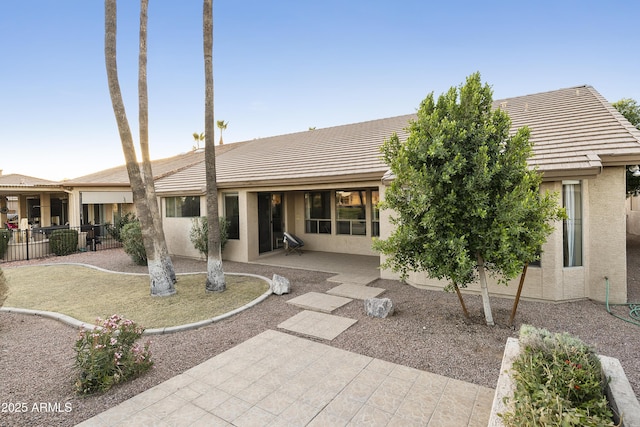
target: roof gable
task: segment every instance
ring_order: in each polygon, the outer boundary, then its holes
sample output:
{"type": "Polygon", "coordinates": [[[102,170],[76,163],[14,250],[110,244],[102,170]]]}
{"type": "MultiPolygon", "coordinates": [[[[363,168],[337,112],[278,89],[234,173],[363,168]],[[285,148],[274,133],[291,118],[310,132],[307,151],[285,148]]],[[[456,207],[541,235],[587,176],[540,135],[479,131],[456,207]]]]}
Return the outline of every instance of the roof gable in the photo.
{"type": "Polygon", "coordinates": [[[512,121],[512,132],[521,127],[528,126],[530,130],[530,139],[534,145],[534,154],[528,163],[536,167],[547,176],[576,175],[598,173],[601,166],[623,165],[640,161],[640,132],[634,127],[591,86],[580,86],[559,90],[494,101],[494,107],[504,109],[509,115],[512,121]]]}

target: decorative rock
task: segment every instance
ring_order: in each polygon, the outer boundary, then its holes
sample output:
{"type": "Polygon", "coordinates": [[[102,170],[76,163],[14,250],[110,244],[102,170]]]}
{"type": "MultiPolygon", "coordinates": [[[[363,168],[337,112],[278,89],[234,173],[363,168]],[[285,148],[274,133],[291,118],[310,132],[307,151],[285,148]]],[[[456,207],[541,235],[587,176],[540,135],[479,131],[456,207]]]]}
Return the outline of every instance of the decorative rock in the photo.
{"type": "Polygon", "coordinates": [[[394,308],[392,301],[388,298],[371,298],[364,300],[365,313],[369,316],[381,318],[385,318],[393,314],[394,308]]]}
{"type": "Polygon", "coordinates": [[[282,276],[274,274],[271,283],[271,289],[274,294],[279,295],[285,294],[290,292],[290,284],[289,280],[282,276]]]}

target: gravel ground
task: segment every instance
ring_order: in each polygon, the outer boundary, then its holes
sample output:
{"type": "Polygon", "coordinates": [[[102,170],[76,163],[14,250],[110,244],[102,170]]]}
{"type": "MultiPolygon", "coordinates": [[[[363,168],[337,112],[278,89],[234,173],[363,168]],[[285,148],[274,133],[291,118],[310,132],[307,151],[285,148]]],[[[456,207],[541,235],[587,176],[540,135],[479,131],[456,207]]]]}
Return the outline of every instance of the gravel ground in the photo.
{"type": "MultiPolygon", "coordinates": [[[[229,319],[192,331],[153,337],[152,351],[155,362],[154,369],[140,378],[118,386],[104,394],[81,398],[74,396],[73,347],[78,331],[61,323],[36,316],[0,313],[0,426],[70,426],[95,415],[268,329],[277,329],[278,324],[299,312],[295,307],[285,304],[286,300],[310,291],[325,292],[336,285],[325,280],[332,274],[249,264],[224,262],[225,271],[259,274],[270,278],[275,273],[287,277],[292,285],[292,293],[284,296],[272,296],[260,304],[229,319]],[[9,413],[17,404],[23,413],[9,413]],[[38,411],[42,402],[49,407],[38,411]]],[[[507,326],[513,300],[492,298],[495,327],[487,327],[483,321],[481,299],[467,294],[464,299],[473,318],[465,320],[455,294],[420,290],[396,281],[380,280],[370,285],[387,289],[385,296],[391,298],[396,308],[395,316],[385,319],[368,318],[364,313],[361,302],[355,301],[337,310],[333,314],[358,319],[357,323],[331,342],[332,346],[493,388],[496,384],[506,338],[517,336],[517,331],[507,326]]],[[[554,331],[566,331],[579,337],[594,347],[597,352],[620,359],[636,394],[640,396],[640,359],[638,355],[640,328],[609,315],[603,304],[587,301],[558,304],[520,301],[515,327],[527,323],[554,331]]],[[[91,264],[116,271],[146,272],[146,267],[135,266],[120,249],[51,258],[34,262],[74,262],[91,264]]],[[[640,238],[631,238],[628,252],[629,300],[640,302],[640,238]]],[[[205,271],[207,266],[202,261],[174,258],[176,272],[205,271]]],[[[3,269],[25,264],[20,262],[0,264],[3,269]]]]}

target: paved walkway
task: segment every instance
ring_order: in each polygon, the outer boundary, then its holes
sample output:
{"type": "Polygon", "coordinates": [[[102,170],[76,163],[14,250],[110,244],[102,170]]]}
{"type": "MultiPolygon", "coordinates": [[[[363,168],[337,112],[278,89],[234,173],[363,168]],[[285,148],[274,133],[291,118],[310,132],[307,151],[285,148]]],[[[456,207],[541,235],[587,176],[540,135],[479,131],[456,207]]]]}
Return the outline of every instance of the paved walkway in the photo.
{"type": "Polygon", "coordinates": [[[269,330],[82,423],[81,427],[126,426],[409,426],[487,426],[494,390],[346,351],[285,333],[269,330]]]}

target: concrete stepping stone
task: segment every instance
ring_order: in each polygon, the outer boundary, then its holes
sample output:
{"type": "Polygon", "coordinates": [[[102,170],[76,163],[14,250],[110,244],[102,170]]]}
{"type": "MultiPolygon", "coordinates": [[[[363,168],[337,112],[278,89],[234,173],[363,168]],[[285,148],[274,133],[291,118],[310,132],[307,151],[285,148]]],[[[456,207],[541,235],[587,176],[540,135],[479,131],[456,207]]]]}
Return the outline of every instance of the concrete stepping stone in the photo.
{"type": "Polygon", "coordinates": [[[339,274],[328,278],[327,281],[335,282],[340,283],[347,283],[365,286],[366,285],[378,279],[379,279],[379,275],[353,274],[339,274]]]}
{"type": "Polygon", "coordinates": [[[286,301],[288,303],[304,309],[323,312],[324,313],[330,313],[336,309],[352,301],[352,299],[315,292],[309,292],[286,301]]]}
{"type": "Polygon", "coordinates": [[[376,297],[386,291],[386,289],[381,288],[358,285],[350,283],[344,283],[327,291],[327,294],[344,297],[355,299],[359,299],[363,300],[376,297]]]}
{"type": "Polygon", "coordinates": [[[357,322],[356,320],[334,315],[321,313],[315,311],[305,310],[279,324],[278,327],[279,328],[309,336],[323,339],[331,341],[333,339],[357,322]]]}

